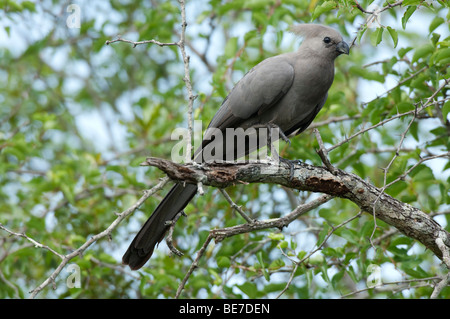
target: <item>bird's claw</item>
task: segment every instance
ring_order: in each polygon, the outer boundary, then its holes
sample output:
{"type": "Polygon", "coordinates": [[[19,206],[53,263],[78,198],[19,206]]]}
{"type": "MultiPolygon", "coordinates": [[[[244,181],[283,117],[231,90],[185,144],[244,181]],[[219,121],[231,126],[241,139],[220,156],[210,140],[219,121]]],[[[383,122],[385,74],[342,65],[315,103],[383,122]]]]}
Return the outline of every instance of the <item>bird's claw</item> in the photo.
{"type": "Polygon", "coordinates": [[[280,156],[279,157],[279,161],[286,164],[289,167],[290,171],[289,177],[289,181],[292,181],[293,177],[294,177],[294,173],[295,165],[301,163],[301,161],[299,160],[291,160],[284,158],[280,156]]]}

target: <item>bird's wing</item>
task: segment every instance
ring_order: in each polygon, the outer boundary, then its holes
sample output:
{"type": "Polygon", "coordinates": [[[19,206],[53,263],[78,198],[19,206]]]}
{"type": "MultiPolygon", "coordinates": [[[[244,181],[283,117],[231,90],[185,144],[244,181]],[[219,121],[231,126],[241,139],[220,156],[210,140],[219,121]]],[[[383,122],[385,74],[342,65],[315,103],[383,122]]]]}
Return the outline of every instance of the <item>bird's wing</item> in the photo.
{"type": "Polygon", "coordinates": [[[284,132],[286,136],[294,136],[299,134],[303,132],[312,122],[320,111],[324,105],[327,99],[328,95],[328,93],[326,93],[323,99],[318,103],[314,109],[314,111],[308,116],[304,118],[292,127],[288,129],[284,132]]]}
{"type": "Polygon", "coordinates": [[[277,103],[288,92],[292,85],[294,78],[294,68],[284,56],[282,55],[267,59],[257,65],[248,72],[235,86],[224,101],[221,107],[213,118],[209,126],[223,130],[228,127],[237,127],[245,120],[253,116],[257,116],[277,103]]]}

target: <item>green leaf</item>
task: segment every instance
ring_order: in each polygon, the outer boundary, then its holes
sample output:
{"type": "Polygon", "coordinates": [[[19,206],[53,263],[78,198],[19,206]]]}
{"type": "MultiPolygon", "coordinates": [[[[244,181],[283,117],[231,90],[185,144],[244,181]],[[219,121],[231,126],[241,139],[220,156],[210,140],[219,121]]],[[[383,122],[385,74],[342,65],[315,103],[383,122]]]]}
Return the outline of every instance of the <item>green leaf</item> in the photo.
{"type": "Polygon", "coordinates": [[[244,3],[244,7],[250,9],[263,9],[267,7],[267,6],[274,5],[272,4],[276,1],[272,0],[245,0],[244,3]]]}
{"type": "Polygon", "coordinates": [[[414,5],[418,5],[422,2],[424,1],[422,0],[404,0],[402,4],[403,6],[414,5]]]}
{"type": "Polygon", "coordinates": [[[403,58],[406,54],[407,53],[413,49],[412,47],[405,47],[407,48],[402,48],[398,50],[398,54],[400,58],[403,58]]]}
{"type": "Polygon", "coordinates": [[[338,284],[341,280],[345,274],[345,269],[342,269],[342,270],[338,272],[333,276],[331,281],[333,288],[335,288],[336,289],[338,284]]]}
{"type": "Polygon", "coordinates": [[[268,239],[269,238],[273,240],[283,240],[285,238],[284,235],[285,234],[279,233],[271,233],[268,235],[268,239]]]}
{"type": "Polygon", "coordinates": [[[287,248],[289,244],[288,243],[287,241],[283,240],[279,242],[277,246],[278,248],[283,249],[287,248]]]}
{"type": "Polygon", "coordinates": [[[320,246],[326,237],[328,233],[330,227],[329,227],[327,223],[324,222],[323,225],[323,229],[320,231],[316,245],[319,246],[320,246]]]}
{"type": "Polygon", "coordinates": [[[435,49],[433,45],[429,44],[427,44],[418,48],[414,53],[411,62],[415,62],[422,58],[423,58],[431,54],[434,50],[435,49]]]}
{"type": "Polygon", "coordinates": [[[397,31],[389,26],[388,25],[387,29],[394,43],[394,48],[397,47],[398,41],[398,35],[397,31]]]}
{"type": "Polygon", "coordinates": [[[430,34],[438,27],[443,23],[445,22],[444,18],[437,16],[431,21],[429,28],[429,32],[430,34]]]}
{"type": "Polygon", "coordinates": [[[419,165],[415,168],[415,169],[411,171],[410,175],[413,179],[414,182],[425,182],[434,180],[434,175],[431,169],[427,166],[423,164],[419,165]]]}
{"type": "Polygon", "coordinates": [[[280,268],[285,266],[285,264],[283,260],[281,259],[277,259],[275,260],[270,264],[268,268],[271,270],[276,270],[280,268]]]}
{"type": "Polygon", "coordinates": [[[361,41],[361,39],[363,35],[367,29],[367,26],[365,25],[361,28],[362,29],[358,31],[357,36],[358,43],[362,42],[361,41]]]}
{"type": "Polygon", "coordinates": [[[36,4],[31,1],[26,1],[22,2],[22,4],[23,8],[28,10],[32,12],[36,12],[35,5],[36,4]]]}
{"type": "Polygon", "coordinates": [[[375,32],[371,33],[370,38],[371,42],[373,46],[377,46],[382,40],[382,36],[384,29],[383,27],[379,27],[375,32]]]}
{"type": "Polygon", "coordinates": [[[339,255],[337,251],[336,250],[336,249],[330,247],[326,247],[322,249],[322,254],[326,256],[333,257],[339,257],[339,255]]]}
{"type": "Polygon", "coordinates": [[[442,110],[443,118],[446,119],[447,119],[447,117],[450,112],[450,101],[447,101],[443,106],[442,110]]]}
{"type": "Polygon", "coordinates": [[[321,269],[321,273],[322,277],[323,278],[325,282],[330,283],[330,279],[328,275],[328,269],[326,265],[324,264],[322,264],[320,268],[321,269]]]}
{"type": "Polygon", "coordinates": [[[307,255],[307,252],[302,250],[303,251],[301,251],[297,254],[297,258],[301,260],[302,259],[307,255]]]}
{"type": "Polygon", "coordinates": [[[327,1],[322,4],[316,7],[312,15],[312,20],[313,20],[317,19],[320,15],[324,13],[332,10],[336,8],[336,3],[333,1],[327,1]]]}
{"type": "Polygon", "coordinates": [[[223,281],[219,274],[213,269],[209,268],[208,270],[209,272],[214,278],[213,284],[216,285],[221,285],[223,281]]]}
{"type": "Polygon", "coordinates": [[[257,298],[257,295],[258,291],[255,283],[247,282],[245,282],[245,283],[241,285],[237,285],[238,288],[251,299],[257,298]]]}
{"type": "Polygon", "coordinates": [[[426,278],[430,276],[430,275],[419,266],[413,267],[415,268],[410,267],[407,263],[404,263],[402,266],[402,270],[407,274],[413,277],[414,278],[426,278]]]}
{"type": "Polygon", "coordinates": [[[404,30],[406,27],[406,25],[411,16],[415,11],[417,7],[415,6],[409,6],[404,14],[402,18],[402,26],[404,30]]]}
{"type": "Polygon", "coordinates": [[[396,112],[400,113],[404,113],[408,111],[416,109],[415,108],[415,107],[412,103],[404,101],[399,103],[396,106],[396,112]]]}
{"type": "Polygon", "coordinates": [[[224,51],[225,57],[229,58],[233,57],[236,53],[237,51],[238,39],[237,37],[233,37],[229,39],[225,47],[224,51]]]}
{"type": "Polygon", "coordinates": [[[359,66],[352,66],[351,68],[350,66],[350,71],[354,74],[364,78],[365,79],[379,82],[383,83],[385,81],[385,77],[384,75],[377,72],[368,70],[367,68],[363,68],[359,66]]]}
{"type": "Polygon", "coordinates": [[[356,245],[359,243],[359,239],[360,237],[358,233],[353,230],[347,228],[343,228],[339,233],[335,233],[339,236],[345,239],[349,242],[356,245]]]}
{"type": "Polygon", "coordinates": [[[265,278],[268,282],[270,280],[270,276],[265,266],[265,264],[263,260],[263,256],[262,251],[260,251],[256,254],[257,256],[257,258],[261,266],[262,271],[265,278]]]}
{"type": "Polygon", "coordinates": [[[229,258],[225,256],[219,256],[217,259],[217,266],[221,268],[229,268],[231,264],[230,258],[229,258]]]}
{"type": "Polygon", "coordinates": [[[258,36],[258,32],[256,30],[252,30],[248,32],[244,35],[244,41],[247,42],[251,40],[252,39],[256,38],[258,36]]]}
{"type": "Polygon", "coordinates": [[[450,48],[443,48],[445,49],[440,49],[436,51],[430,59],[430,64],[445,65],[446,65],[445,61],[450,57],[450,48]]]}

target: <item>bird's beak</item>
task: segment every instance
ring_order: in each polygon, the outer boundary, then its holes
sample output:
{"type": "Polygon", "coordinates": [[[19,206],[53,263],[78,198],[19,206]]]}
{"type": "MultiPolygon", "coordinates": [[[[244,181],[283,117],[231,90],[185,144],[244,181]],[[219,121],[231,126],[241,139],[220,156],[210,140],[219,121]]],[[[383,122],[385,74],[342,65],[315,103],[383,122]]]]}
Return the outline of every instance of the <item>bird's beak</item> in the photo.
{"type": "Polygon", "coordinates": [[[347,43],[343,41],[342,41],[338,43],[336,47],[336,51],[340,53],[338,54],[347,54],[348,56],[350,48],[347,43]]]}

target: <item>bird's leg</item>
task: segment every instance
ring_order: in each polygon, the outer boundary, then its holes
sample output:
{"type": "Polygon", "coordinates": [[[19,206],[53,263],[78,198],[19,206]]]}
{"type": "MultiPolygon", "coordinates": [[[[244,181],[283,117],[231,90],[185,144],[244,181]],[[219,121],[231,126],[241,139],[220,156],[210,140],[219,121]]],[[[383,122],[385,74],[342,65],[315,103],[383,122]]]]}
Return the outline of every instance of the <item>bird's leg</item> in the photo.
{"type": "Polygon", "coordinates": [[[274,124],[270,123],[269,125],[272,125],[272,129],[273,128],[277,129],[280,136],[283,141],[289,144],[289,146],[291,146],[291,142],[290,140],[278,126],[274,124]]]}
{"type": "Polygon", "coordinates": [[[267,148],[270,149],[272,159],[276,162],[282,162],[288,165],[290,169],[290,175],[289,180],[292,180],[294,173],[294,165],[299,161],[294,159],[294,161],[281,157],[272,143],[273,139],[272,133],[278,134],[276,140],[281,139],[290,145],[292,145],[288,137],[284,133],[279,126],[273,123],[267,123],[265,124],[258,124],[252,127],[257,128],[267,128],[267,148]]]}
{"type": "MultiPolygon", "coordinates": [[[[266,123],[264,124],[257,124],[253,126],[252,127],[256,129],[261,128],[265,128],[267,129],[267,133],[268,139],[267,145],[271,151],[274,150],[276,154],[276,152],[272,144],[272,134],[274,129],[275,131],[282,140],[290,145],[291,145],[291,140],[287,137],[279,126],[273,123],[266,123]]],[[[278,139],[279,138],[275,139],[278,140],[278,139]]]]}
{"type": "MultiPolygon", "coordinates": [[[[269,134],[268,143],[268,148],[270,144],[271,149],[271,153],[272,151],[276,157],[277,155],[279,161],[284,163],[287,164],[290,170],[289,178],[290,182],[293,178],[294,174],[294,164],[298,162],[297,160],[291,160],[284,158],[278,154],[275,148],[272,144],[272,134],[269,134]]],[[[290,147],[291,143],[291,142],[278,125],[272,123],[268,123],[268,128],[270,131],[270,133],[273,133],[271,129],[275,129],[278,134],[282,140],[289,144],[290,147]]]]}
{"type": "MultiPolygon", "coordinates": [[[[259,126],[267,128],[268,132],[272,133],[272,129],[277,130],[277,132],[281,139],[285,142],[289,144],[290,147],[291,143],[291,142],[289,138],[287,137],[279,126],[275,124],[270,122],[271,123],[262,124],[259,126]]],[[[268,135],[271,140],[272,135],[273,134],[268,134],[268,135]]]]}

